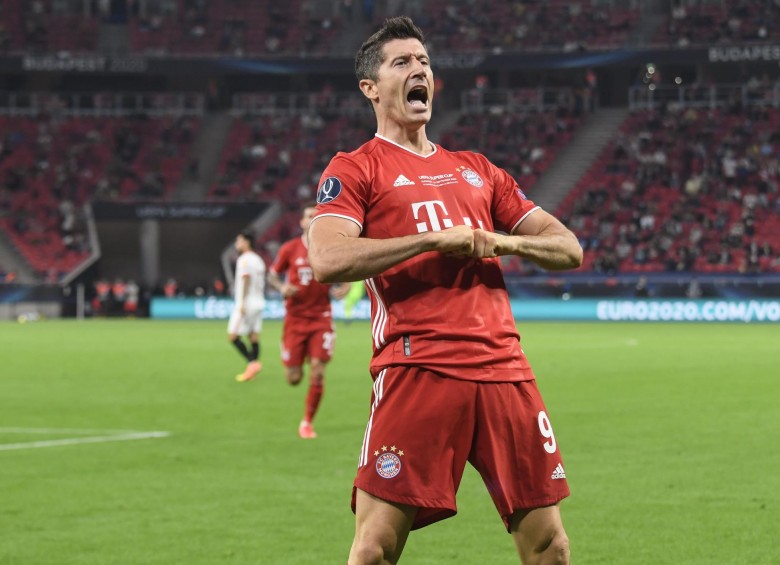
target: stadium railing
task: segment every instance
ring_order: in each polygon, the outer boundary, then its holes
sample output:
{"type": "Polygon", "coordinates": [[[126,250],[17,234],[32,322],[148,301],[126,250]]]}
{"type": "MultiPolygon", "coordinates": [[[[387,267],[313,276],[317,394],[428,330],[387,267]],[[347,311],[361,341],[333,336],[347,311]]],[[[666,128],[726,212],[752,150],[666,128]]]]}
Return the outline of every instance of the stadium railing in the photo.
{"type": "Polygon", "coordinates": [[[78,117],[112,117],[142,114],[153,117],[170,116],[202,116],[205,111],[205,98],[203,94],[191,92],[173,93],[169,92],[123,93],[95,92],[67,93],[37,92],[25,93],[0,91],[0,115],[19,116],[36,116],[44,114],[53,114],[78,117]]]}
{"type": "Polygon", "coordinates": [[[776,108],[780,107],[780,80],[771,86],[755,89],[748,84],[730,84],[679,86],[660,86],[652,84],[645,86],[639,86],[631,87],[629,91],[629,106],[630,110],[652,109],[669,104],[673,104],[679,107],[701,107],[713,109],[737,102],[743,106],[772,106],[776,108]]]}
{"type": "Polygon", "coordinates": [[[298,115],[303,112],[307,112],[315,114],[339,114],[348,115],[360,113],[366,113],[368,107],[364,95],[354,92],[275,92],[271,93],[238,93],[232,96],[231,112],[234,116],[272,114],[283,114],[298,115]]]}
{"type": "Polygon", "coordinates": [[[540,111],[554,110],[564,107],[573,109],[578,103],[583,108],[590,108],[590,94],[586,89],[556,88],[540,88],[500,89],[486,89],[474,88],[461,93],[461,110],[465,112],[483,112],[493,107],[498,107],[508,112],[533,110],[540,111]]]}

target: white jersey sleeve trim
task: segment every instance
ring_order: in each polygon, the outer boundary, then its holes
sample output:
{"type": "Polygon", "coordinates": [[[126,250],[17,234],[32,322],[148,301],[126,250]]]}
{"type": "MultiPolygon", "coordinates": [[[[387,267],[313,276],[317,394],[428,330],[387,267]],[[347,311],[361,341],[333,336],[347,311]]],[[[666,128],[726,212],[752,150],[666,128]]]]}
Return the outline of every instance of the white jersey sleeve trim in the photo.
{"type": "Polygon", "coordinates": [[[537,210],[541,210],[540,206],[536,206],[530,210],[519,219],[509,232],[511,235],[517,227],[531,214],[537,210]]]}
{"type": "Polygon", "coordinates": [[[333,213],[325,213],[316,216],[311,220],[311,224],[320,218],[329,216],[333,217],[337,217],[349,220],[357,224],[362,233],[363,228],[362,224],[357,220],[351,217],[345,215],[333,213]]]}

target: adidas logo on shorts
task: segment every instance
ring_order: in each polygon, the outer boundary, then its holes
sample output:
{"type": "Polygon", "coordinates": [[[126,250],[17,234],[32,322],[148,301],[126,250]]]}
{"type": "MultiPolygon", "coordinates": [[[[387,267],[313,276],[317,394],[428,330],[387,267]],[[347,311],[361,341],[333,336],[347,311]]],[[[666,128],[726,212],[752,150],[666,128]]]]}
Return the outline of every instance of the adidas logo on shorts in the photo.
{"type": "Polygon", "coordinates": [[[559,463],[556,467],[551,476],[551,479],[565,479],[566,475],[563,467],[561,463],[559,463]]]}

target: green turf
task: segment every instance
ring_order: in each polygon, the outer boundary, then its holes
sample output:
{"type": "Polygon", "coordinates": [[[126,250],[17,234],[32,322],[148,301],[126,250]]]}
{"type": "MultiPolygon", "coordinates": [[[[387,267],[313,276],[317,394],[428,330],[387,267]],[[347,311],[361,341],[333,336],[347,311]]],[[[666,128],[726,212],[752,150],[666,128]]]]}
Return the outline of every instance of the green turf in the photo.
{"type": "MultiPolygon", "coordinates": [[[[216,564],[344,564],[354,525],[347,503],[369,405],[369,327],[365,322],[339,326],[337,347],[317,425],[320,439],[304,442],[296,436],[306,388],[291,389],[283,381],[278,355],[279,323],[267,322],[263,342],[264,371],[256,382],[237,384],[232,378],[243,366],[225,339],[224,322],[47,321],[0,324],[0,445],[78,437],[71,429],[169,431],[169,438],[0,451],[0,563],[4,565],[216,564]],[[51,428],[38,435],[15,433],[8,428],[51,428]]],[[[535,368],[563,452],[573,496],[562,504],[575,564],[780,564],[780,547],[776,542],[780,513],[780,382],[776,351],[780,329],[771,325],[524,324],[523,345],[535,368]]],[[[468,469],[459,494],[459,516],[412,534],[402,562],[416,564],[516,563],[513,547],[475,471],[468,469]]]]}

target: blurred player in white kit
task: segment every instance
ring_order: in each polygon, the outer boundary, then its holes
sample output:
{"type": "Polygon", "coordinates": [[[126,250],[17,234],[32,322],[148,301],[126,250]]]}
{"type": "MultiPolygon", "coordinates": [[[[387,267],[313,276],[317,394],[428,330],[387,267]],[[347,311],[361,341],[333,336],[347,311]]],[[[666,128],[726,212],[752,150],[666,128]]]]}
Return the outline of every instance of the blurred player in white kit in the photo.
{"type": "Polygon", "coordinates": [[[262,328],[266,267],[264,261],[254,250],[254,239],[250,233],[240,233],[236,238],[234,245],[239,254],[236,264],[234,283],[234,306],[228,324],[228,338],[247,362],[246,370],[236,376],[236,381],[243,382],[251,380],[261,371],[259,338],[262,328]],[[249,343],[244,342],[243,337],[248,337],[249,343]]]}

